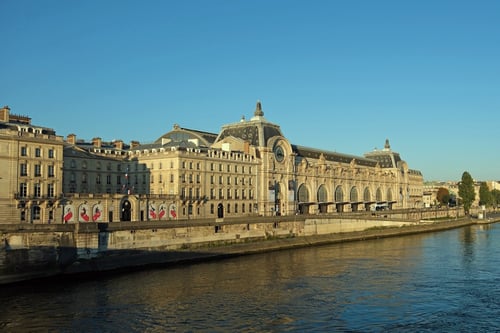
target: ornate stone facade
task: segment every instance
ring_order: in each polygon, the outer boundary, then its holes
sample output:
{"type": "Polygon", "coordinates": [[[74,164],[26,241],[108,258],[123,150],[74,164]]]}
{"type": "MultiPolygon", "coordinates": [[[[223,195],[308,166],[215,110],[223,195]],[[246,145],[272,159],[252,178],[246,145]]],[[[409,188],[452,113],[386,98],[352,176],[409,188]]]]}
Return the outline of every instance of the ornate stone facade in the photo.
{"type": "Polygon", "coordinates": [[[151,184],[150,193],[166,197],[183,210],[176,215],[181,218],[192,217],[217,217],[256,214],[264,216],[275,215],[310,214],[369,210],[379,207],[390,209],[422,207],[423,178],[420,172],[409,168],[398,153],[391,151],[388,140],[383,150],[371,152],[362,157],[304,147],[290,143],[283,134],[279,126],[266,120],[259,101],[252,118],[223,126],[219,135],[181,128],[177,125],[153,144],[140,146],[130,152],[130,156],[147,165],[151,173],[151,184]]]}
{"type": "MultiPolygon", "coordinates": [[[[4,206],[15,207],[10,209],[9,220],[46,223],[49,219],[60,223],[165,220],[216,218],[258,215],[326,214],[330,213],[372,210],[376,208],[392,209],[422,207],[423,177],[419,171],[410,169],[397,152],[392,151],[387,139],[384,149],[357,156],[294,145],[282,133],[279,125],[269,122],[264,116],[262,105],[258,102],[252,118],[223,126],[219,134],[183,128],[178,125],[149,145],[132,142],[128,145],[121,141],[105,142],[98,137],[89,142],[77,140],[75,135],[70,134],[65,142],[53,133],[44,135],[42,145],[40,136],[28,139],[11,128],[2,149],[12,151],[4,164],[10,166],[10,188],[3,194],[4,206]],[[45,166],[52,165],[57,171],[44,184],[49,185],[53,179],[52,207],[43,206],[38,219],[21,217],[18,185],[23,178],[15,173],[19,168],[19,150],[12,150],[22,137],[24,142],[34,142],[32,148],[55,152],[53,159],[40,160],[45,166]]],[[[36,158],[28,164],[36,164],[36,158]]]]}
{"type": "Polygon", "coordinates": [[[0,223],[49,223],[57,220],[57,205],[58,197],[62,190],[63,138],[56,135],[54,129],[33,125],[30,117],[11,114],[9,107],[5,106],[0,111],[0,223]]]}

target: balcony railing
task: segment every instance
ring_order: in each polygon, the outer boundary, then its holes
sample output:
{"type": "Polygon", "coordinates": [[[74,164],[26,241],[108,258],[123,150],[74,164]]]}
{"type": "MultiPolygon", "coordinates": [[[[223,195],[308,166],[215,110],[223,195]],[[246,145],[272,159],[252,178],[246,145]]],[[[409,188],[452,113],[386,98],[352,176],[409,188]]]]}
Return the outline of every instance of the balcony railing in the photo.
{"type": "Polygon", "coordinates": [[[17,200],[23,201],[36,200],[40,201],[51,200],[55,200],[57,196],[53,195],[46,194],[44,195],[30,195],[19,193],[15,193],[13,197],[17,200]]]}

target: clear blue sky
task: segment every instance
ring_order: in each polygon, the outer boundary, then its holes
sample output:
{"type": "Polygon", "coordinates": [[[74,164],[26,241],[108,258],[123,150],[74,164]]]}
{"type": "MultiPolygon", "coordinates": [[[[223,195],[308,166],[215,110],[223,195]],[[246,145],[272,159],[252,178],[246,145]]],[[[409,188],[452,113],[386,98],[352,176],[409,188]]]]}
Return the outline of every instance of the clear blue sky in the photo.
{"type": "Polygon", "coordinates": [[[59,135],[76,134],[78,138],[151,142],[172,129],[172,125],[218,133],[222,125],[252,117],[257,99],[261,101],[266,119],[280,125],[285,136],[295,144],[356,155],[383,147],[386,138],[412,169],[420,170],[426,180],[458,180],[466,170],[477,180],[500,180],[500,1],[420,0],[411,1],[359,0],[346,1],[196,0],[169,1],[83,0],[77,1],[1,0],[0,104],[10,106],[12,113],[31,116],[34,124],[54,128],[59,135]]]}

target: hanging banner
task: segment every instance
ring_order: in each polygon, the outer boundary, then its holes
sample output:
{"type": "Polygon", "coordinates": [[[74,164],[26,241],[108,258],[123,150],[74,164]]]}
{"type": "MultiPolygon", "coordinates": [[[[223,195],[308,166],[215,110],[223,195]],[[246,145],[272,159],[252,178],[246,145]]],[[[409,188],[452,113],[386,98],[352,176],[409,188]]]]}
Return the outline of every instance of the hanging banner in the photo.
{"type": "Polygon", "coordinates": [[[92,221],[95,222],[100,222],[103,220],[103,216],[102,211],[103,213],[103,208],[101,204],[97,204],[93,206],[92,213],[92,221]]]}
{"type": "Polygon", "coordinates": [[[177,217],[176,209],[176,205],[175,204],[171,204],[169,208],[169,218],[172,219],[176,219],[177,217]]]}
{"type": "Polygon", "coordinates": [[[158,217],[160,220],[164,220],[167,219],[167,207],[165,203],[161,203],[159,207],[158,217]]]}
{"type": "Polygon", "coordinates": [[[155,205],[152,203],[150,203],[149,206],[148,211],[148,215],[150,220],[156,220],[157,218],[157,214],[155,205]]]}
{"type": "Polygon", "coordinates": [[[75,221],[74,216],[75,218],[74,210],[75,210],[73,205],[65,205],[64,208],[63,222],[66,223],[72,223],[75,221]]]}
{"type": "Polygon", "coordinates": [[[89,207],[87,204],[83,204],[79,206],[78,219],[79,222],[89,222],[90,220],[90,212],[89,207]]]}

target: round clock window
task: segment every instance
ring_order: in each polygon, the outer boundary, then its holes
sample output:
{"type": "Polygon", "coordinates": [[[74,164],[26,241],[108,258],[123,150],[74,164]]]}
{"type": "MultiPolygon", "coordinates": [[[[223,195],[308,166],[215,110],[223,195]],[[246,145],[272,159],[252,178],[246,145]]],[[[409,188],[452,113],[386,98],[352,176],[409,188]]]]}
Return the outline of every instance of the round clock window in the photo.
{"type": "Polygon", "coordinates": [[[285,156],[283,148],[280,146],[276,146],[274,151],[276,160],[279,162],[281,162],[283,161],[285,156]]]}

